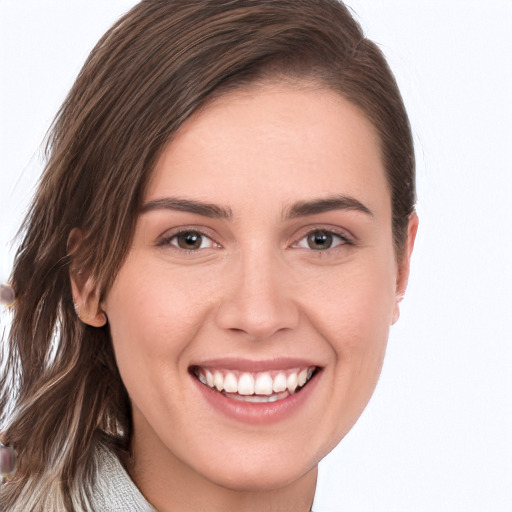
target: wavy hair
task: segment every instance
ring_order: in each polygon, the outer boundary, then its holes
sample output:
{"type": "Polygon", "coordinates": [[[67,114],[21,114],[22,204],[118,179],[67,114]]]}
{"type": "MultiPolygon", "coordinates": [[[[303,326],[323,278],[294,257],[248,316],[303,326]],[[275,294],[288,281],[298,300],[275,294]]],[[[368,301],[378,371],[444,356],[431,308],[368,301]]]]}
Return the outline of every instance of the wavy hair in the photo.
{"type": "Polygon", "coordinates": [[[93,276],[102,297],[108,292],[129,249],[146,184],[159,154],[189,117],[217,94],[267,80],[309,81],[331,88],[358,106],[377,129],[392,201],[394,245],[400,258],[415,200],[413,143],[408,118],[394,78],[379,47],[367,39],[347,8],[336,0],[143,0],[127,13],[101,39],[91,53],[55,119],[47,142],[45,170],[21,230],[21,241],[10,280],[18,298],[12,307],[13,323],[4,340],[5,362],[0,382],[1,440],[15,448],[20,459],[17,475],[1,488],[1,508],[12,511],[88,510],[96,471],[96,452],[104,444],[121,456],[129,452],[132,427],[130,401],[118,372],[108,325],[97,329],[81,322],[74,309],[70,283],[70,271],[93,276]],[[72,229],[78,227],[85,234],[77,250],[70,251],[67,244],[72,229]]]}

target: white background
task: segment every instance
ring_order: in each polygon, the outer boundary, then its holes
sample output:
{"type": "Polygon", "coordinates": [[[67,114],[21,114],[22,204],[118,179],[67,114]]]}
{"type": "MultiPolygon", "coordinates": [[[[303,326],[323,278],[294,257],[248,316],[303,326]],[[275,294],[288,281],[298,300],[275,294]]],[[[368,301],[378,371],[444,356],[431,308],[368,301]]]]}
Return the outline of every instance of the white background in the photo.
{"type": "MultiPolygon", "coordinates": [[[[402,318],[392,330],[386,363],[377,391],[358,424],[321,466],[316,512],[425,512],[511,512],[512,504],[512,92],[512,0],[348,0],[369,36],[380,44],[398,78],[414,130],[417,148],[420,227],[409,290],[402,309],[402,318]]],[[[39,146],[54,115],[94,43],[118,16],[136,2],[129,0],[0,0],[0,279],[7,279],[13,255],[8,244],[19,224],[41,169],[39,146]]]]}

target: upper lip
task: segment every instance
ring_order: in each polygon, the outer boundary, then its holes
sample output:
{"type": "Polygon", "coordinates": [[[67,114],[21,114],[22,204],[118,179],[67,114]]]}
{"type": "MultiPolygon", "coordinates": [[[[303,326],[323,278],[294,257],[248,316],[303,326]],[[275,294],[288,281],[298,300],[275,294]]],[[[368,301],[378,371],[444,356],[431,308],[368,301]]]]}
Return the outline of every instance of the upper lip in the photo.
{"type": "Polygon", "coordinates": [[[213,369],[236,370],[247,372],[259,372],[277,370],[284,370],[297,368],[318,367],[322,367],[311,359],[297,358],[280,357],[276,358],[263,360],[252,360],[236,358],[228,358],[212,359],[206,360],[192,364],[190,368],[199,367],[213,369]]]}

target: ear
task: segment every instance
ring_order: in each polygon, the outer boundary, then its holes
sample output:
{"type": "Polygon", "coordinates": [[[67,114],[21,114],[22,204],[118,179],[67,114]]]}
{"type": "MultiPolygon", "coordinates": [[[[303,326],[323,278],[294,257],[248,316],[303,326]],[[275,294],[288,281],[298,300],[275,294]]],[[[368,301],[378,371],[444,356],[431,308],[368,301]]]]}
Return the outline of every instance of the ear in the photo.
{"type": "MultiPolygon", "coordinates": [[[[70,270],[70,277],[73,299],[76,312],[81,321],[94,327],[103,327],[108,321],[106,314],[101,308],[99,291],[93,278],[88,273],[76,268],[71,263],[70,270]]],[[[73,260],[73,253],[77,252],[84,237],[82,231],[78,228],[73,228],[68,238],[68,253],[73,260]]]]}
{"type": "Polygon", "coordinates": [[[400,302],[402,301],[405,294],[409,278],[411,258],[417,232],[419,221],[417,214],[414,211],[409,218],[407,230],[407,235],[405,245],[398,268],[396,288],[396,298],[395,309],[393,315],[392,324],[396,323],[400,315],[400,302]]]}

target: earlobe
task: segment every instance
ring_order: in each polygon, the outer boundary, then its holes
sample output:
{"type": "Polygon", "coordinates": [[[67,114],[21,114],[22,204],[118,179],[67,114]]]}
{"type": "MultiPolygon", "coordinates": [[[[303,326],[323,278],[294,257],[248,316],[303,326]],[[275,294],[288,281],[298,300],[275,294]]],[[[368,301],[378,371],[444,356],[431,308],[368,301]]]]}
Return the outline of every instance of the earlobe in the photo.
{"type": "MultiPolygon", "coordinates": [[[[101,309],[99,292],[95,280],[89,275],[75,268],[71,263],[70,270],[70,277],[71,287],[75,311],[80,320],[85,323],[94,327],[102,327],[106,324],[108,320],[105,312],[101,309]]],[[[72,259],[73,253],[76,253],[79,248],[83,235],[80,229],[74,228],[71,232],[68,238],[68,252],[72,259]]]]}
{"type": "Polygon", "coordinates": [[[400,303],[403,299],[405,294],[409,278],[411,258],[418,228],[419,220],[415,211],[409,217],[406,242],[400,262],[397,275],[396,292],[396,298],[395,307],[392,320],[393,325],[397,321],[400,315],[400,303]]]}
{"type": "Polygon", "coordinates": [[[99,296],[95,282],[89,276],[82,285],[78,280],[71,276],[71,283],[73,299],[76,312],[81,321],[94,327],[102,327],[106,324],[108,320],[105,312],[101,309],[100,304],[99,296]]]}

